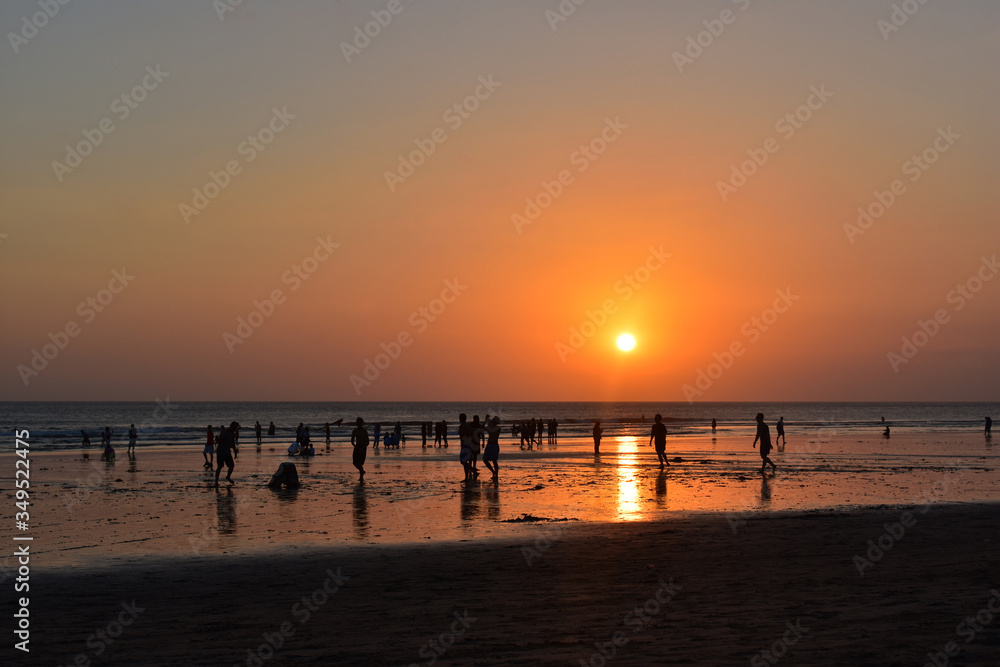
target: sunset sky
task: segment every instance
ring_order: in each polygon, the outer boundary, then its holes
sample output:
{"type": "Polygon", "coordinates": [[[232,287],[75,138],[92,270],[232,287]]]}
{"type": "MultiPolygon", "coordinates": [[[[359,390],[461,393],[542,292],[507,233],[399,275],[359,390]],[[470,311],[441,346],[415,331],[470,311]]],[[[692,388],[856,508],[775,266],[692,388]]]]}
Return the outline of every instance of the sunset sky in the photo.
{"type": "Polygon", "coordinates": [[[49,18],[35,1],[11,0],[0,5],[3,134],[0,144],[3,400],[444,400],[681,400],[705,371],[696,400],[996,400],[1000,349],[999,226],[1000,4],[989,0],[934,3],[875,1],[556,1],[264,1],[70,2],[49,18]],[[283,297],[267,318],[250,314],[277,289],[283,297]],[[637,347],[625,354],[614,345],[621,332],[633,333],[637,347]],[[862,230],[858,207],[877,212],[892,202],[862,230]],[[402,338],[396,359],[381,354],[402,338]]]}

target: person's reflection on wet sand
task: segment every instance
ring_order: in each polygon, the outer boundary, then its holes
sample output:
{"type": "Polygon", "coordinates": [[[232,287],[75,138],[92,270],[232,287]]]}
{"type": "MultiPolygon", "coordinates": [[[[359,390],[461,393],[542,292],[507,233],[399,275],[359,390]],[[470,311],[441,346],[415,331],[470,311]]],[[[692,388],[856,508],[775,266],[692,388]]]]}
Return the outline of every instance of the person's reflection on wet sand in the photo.
{"type": "Polygon", "coordinates": [[[220,535],[228,535],[235,534],[237,526],[236,498],[232,487],[228,487],[224,490],[216,488],[217,512],[217,530],[220,535]]]}
{"type": "Polygon", "coordinates": [[[462,521],[469,521],[477,518],[481,511],[480,503],[482,496],[480,484],[479,480],[469,480],[463,482],[460,503],[460,515],[462,521]]]}
{"type": "Polygon", "coordinates": [[[771,499],[771,492],[770,479],[766,475],[762,475],[760,498],[762,506],[769,506],[771,499]]]}
{"type": "Polygon", "coordinates": [[[368,536],[369,526],[367,496],[365,485],[362,480],[354,486],[352,509],[353,521],[356,534],[359,539],[366,539],[368,536]]]}
{"type": "Polygon", "coordinates": [[[656,480],[655,490],[656,494],[656,503],[658,507],[665,508],[667,503],[667,478],[665,469],[661,469],[658,473],[656,480]]]}
{"type": "Polygon", "coordinates": [[[499,481],[495,479],[487,483],[485,492],[487,504],[487,518],[492,521],[498,521],[500,517],[500,504],[499,481]]]}

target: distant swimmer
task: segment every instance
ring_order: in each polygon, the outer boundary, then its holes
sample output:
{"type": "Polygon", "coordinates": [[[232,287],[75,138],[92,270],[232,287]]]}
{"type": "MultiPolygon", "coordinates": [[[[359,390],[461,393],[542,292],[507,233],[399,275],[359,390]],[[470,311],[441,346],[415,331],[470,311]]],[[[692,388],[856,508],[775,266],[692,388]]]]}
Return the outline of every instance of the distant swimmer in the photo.
{"type": "Polygon", "coordinates": [[[259,421],[256,421],[254,429],[258,448],[262,446],[262,427],[259,421]]]}
{"type": "Polygon", "coordinates": [[[884,438],[890,438],[890,427],[886,426],[885,430],[882,434],[884,438]]]}
{"type": "Polygon", "coordinates": [[[127,455],[134,455],[135,451],[136,444],[137,438],[137,431],[135,428],[134,424],[131,424],[128,433],[128,442],[127,455]]]}
{"type": "Polygon", "coordinates": [[[368,434],[362,418],[358,417],[356,421],[356,428],[352,431],[351,442],[353,449],[352,461],[354,466],[359,472],[359,481],[363,481],[365,472],[363,467],[367,456],[367,449],[369,442],[368,434]]]}
{"type": "Polygon", "coordinates": [[[210,470],[213,466],[212,462],[214,451],[215,438],[212,426],[208,424],[207,431],[207,441],[203,450],[203,454],[205,461],[204,467],[210,470]]]}
{"type": "Polygon", "coordinates": [[[990,436],[991,434],[992,420],[988,415],[985,419],[985,435],[990,436]]]}
{"type": "Polygon", "coordinates": [[[768,455],[771,449],[771,441],[769,428],[765,422],[763,413],[757,413],[756,417],[757,427],[757,431],[753,445],[755,448],[759,439],[760,443],[760,453],[762,460],[761,474],[765,472],[767,463],[772,466],[772,471],[776,470],[776,465],[770,460],[768,455]]]}
{"type": "Polygon", "coordinates": [[[658,413],[655,416],[655,422],[652,427],[650,438],[650,444],[655,444],[655,450],[659,460],[662,469],[665,465],[670,465],[665,454],[665,450],[667,431],[666,427],[662,422],[662,415],[658,413]]]}
{"type": "Polygon", "coordinates": [[[594,442],[594,450],[595,454],[599,454],[600,444],[603,431],[600,420],[596,420],[592,433],[594,442]]]}
{"type": "Polygon", "coordinates": [[[776,425],[776,433],[775,444],[778,444],[778,440],[782,440],[782,445],[786,444],[784,427],[783,416],[780,416],[778,421],[776,425]]]}
{"type": "Polygon", "coordinates": [[[499,437],[501,432],[501,428],[499,422],[499,417],[494,416],[490,422],[486,425],[487,443],[483,455],[483,461],[485,466],[492,472],[492,476],[495,481],[498,477],[499,437]]]}
{"type": "Polygon", "coordinates": [[[268,435],[270,436],[274,436],[276,431],[276,427],[273,421],[271,421],[268,428],[268,435]]]}
{"type": "Polygon", "coordinates": [[[236,441],[238,430],[240,426],[237,422],[233,421],[228,428],[222,428],[220,432],[217,444],[216,459],[215,486],[219,486],[219,477],[223,466],[227,466],[227,472],[226,481],[233,483],[231,476],[235,466],[235,456],[238,456],[238,449],[236,445],[236,441]]]}

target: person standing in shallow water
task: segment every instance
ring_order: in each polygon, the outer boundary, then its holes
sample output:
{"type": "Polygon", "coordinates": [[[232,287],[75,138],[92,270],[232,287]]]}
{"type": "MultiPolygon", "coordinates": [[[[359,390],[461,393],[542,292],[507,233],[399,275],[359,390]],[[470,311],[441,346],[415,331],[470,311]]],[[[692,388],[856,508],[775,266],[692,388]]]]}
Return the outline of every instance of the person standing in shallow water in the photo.
{"type": "Polygon", "coordinates": [[[665,425],[662,422],[662,414],[655,414],[655,422],[651,429],[650,444],[655,444],[655,450],[662,469],[666,465],[670,465],[665,454],[665,450],[667,430],[665,425]]]}
{"type": "Polygon", "coordinates": [[[595,454],[600,454],[599,449],[603,431],[600,420],[596,420],[595,425],[592,432],[594,443],[594,450],[595,454]]]}
{"type": "Polygon", "coordinates": [[[137,438],[137,431],[135,428],[134,424],[131,424],[128,433],[128,442],[127,455],[132,455],[134,457],[137,438]]]}
{"type": "Polygon", "coordinates": [[[215,486],[218,487],[220,474],[223,466],[227,466],[227,472],[226,481],[233,483],[231,476],[235,466],[234,455],[238,457],[238,450],[236,444],[237,433],[240,426],[236,421],[230,423],[230,428],[221,428],[217,444],[216,459],[215,486]]]}
{"type": "Polygon", "coordinates": [[[368,434],[362,418],[358,417],[356,421],[356,428],[352,431],[351,442],[353,449],[352,461],[354,466],[359,472],[359,481],[363,481],[365,473],[363,466],[365,462],[367,454],[367,449],[369,442],[368,434]]]}
{"type": "Polygon", "coordinates": [[[259,449],[262,445],[262,427],[259,421],[256,421],[254,429],[256,438],[257,446],[259,449]]]}
{"type": "Polygon", "coordinates": [[[780,439],[782,447],[786,444],[784,427],[783,416],[780,416],[778,421],[776,425],[776,430],[775,445],[779,444],[780,439]]]}
{"type": "Polygon", "coordinates": [[[770,459],[768,455],[771,449],[771,441],[769,428],[765,422],[763,413],[757,413],[756,418],[757,426],[757,430],[753,445],[755,448],[759,439],[760,443],[760,453],[762,461],[761,473],[764,473],[768,464],[772,465],[772,471],[776,470],[776,466],[770,459]]]}
{"type": "Polygon", "coordinates": [[[483,461],[485,466],[492,472],[492,476],[495,481],[498,477],[499,438],[501,430],[499,422],[499,417],[494,416],[485,429],[488,439],[483,455],[483,461]]]}
{"type": "Polygon", "coordinates": [[[203,450],[203,455],[205,459],[204,467],[210,470],[213,466],[213,460],[215,438],[211,424],[207,426],[207,442],[203,450]]]}
{"type": "Polygon", "coordinates": [[[991,436],[992,419],[988,415],[985,419],[985,436],[991,436]]]}

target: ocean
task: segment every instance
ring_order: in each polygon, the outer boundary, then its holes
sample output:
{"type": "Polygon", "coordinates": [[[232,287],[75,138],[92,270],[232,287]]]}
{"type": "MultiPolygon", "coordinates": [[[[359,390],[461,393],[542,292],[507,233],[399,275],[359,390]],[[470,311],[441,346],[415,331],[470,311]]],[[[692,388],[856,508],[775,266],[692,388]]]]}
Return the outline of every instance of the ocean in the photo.
{"type": "Polygon", "coordinates": [[[985,416],[997,417],[996,403],[855,403],[809,402],[761,403],[545,402],[174,402],[170,398],[150,402],[0,402],[0,424],[9,436],[0,443],[0,452],[14,448],[13,431],[27,429],[35,451],[57,450],[79,447],[84,429],[95,447],[100,446],[100,433],[107,425],[113,429],[113,444],[122,442],[131,423],[136,425],[141,446],[198,446],[204,442],[206,427],[237,421],[244,427],[242,441],[250,441],[254,422],[259,420],[266,432],[269,422],[276,423],[276,440],[292,442],[297,424],[309,425],[314,441],[322,436],[325,423],[343,419],[341,426],[330,428],[334,441],[348,440],[353,421],[360,416],[369,424],[380,423],[384,428],[400,421],[408,438],[420,438],[420,422],[448,420],[449,436],[455,437],[459,413],[499,416],[505,424],[527,419],[558,420],[560,437],[581,438],[589,436],[594,420],[601,419],[605,437],[647,435],[655,413],[662,414],[672,437],[697,437],[710,432],[710,420],[716,419],[719,436],[754,434],[754,415],[761,411],[772,426],[783,415],[787,431],[802,434],[876,434],[883,428],[882,417],[895,434],[909,432],[972,432],[983,429],[985,416]]]}

